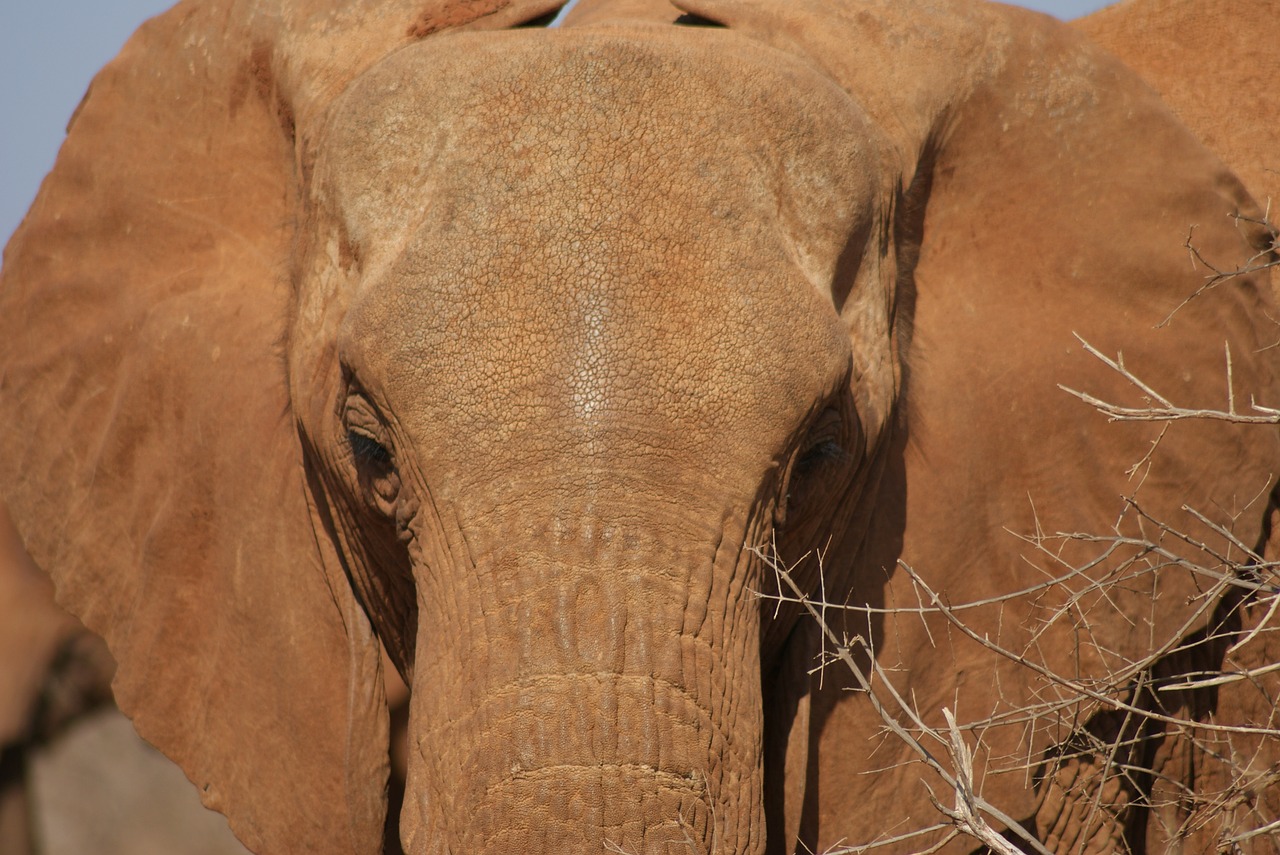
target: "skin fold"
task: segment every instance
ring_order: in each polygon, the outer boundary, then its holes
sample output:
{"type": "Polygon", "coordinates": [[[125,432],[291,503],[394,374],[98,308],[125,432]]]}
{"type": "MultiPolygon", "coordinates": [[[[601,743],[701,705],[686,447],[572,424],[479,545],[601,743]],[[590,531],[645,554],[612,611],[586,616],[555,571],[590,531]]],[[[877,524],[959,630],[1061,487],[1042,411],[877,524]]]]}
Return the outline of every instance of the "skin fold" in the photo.
{"type": "MultiPolygon", "coordinates": [[[[930,795],[941,783],[886,726],[873,698],[908,698],[894,720],[939,727],[947,708],[962,722],[995,830],[1051,851],[1163,851],[1195,813],[1204,742],[1149,727],[1134,736],[1114,704],[1149,705],[1148,682],[1237,667],[1226,644],[1260,626],[1253,663],[1266,666],[1271,616],[1255,593],[1206,594],[1205,557],[1266,550],[1280,446],[1273,426],[1204,420],[1115,423],[1060,387],[1139,407],[1143,396],[1081,344],[1112,354],[1180,407],[1223,408],[1225,345],[1234,396],[1276,406],[1274,291],[1265,267],[1186,300],[1204,283],[1184,244],[1226,270],[1263,257],[1272,238],[1249,191],[1136,74],[1078,32],[1042,16],[984,2],[582,1],[561,29],[540,27],[557,3],[245,0],[185,4],[147,24],[95,81],[43,191],[6,251],[0,290],[0,490],[27,551],[54,578],[60,603],[106,640],[118,665],[113,693],[141,734],[175,760],[253,852],[382,852],[387,801],[390,669],[410,688],[398,836],[405,852],[785,853],[906,836],[884,850],[918,851],[947,838],[930,795]],[[782,566],[803,596],[832,603],[825,638],[776,570],[782,566]],[[1112,760],[1072,747],[1106,734],[1135,752],[1112,760]],[[819,668],[844,650],[856,669],[880,668],[868,693],[846,666],[819,668]],[[963,632],[927,599],[966,606],[963,632]],[[1065,680],[1100,686],[1092,699],[1063,697],[1065,680]]],[[[1254,683],[1251,694],[1169,710],[1203,723],[1258,724],[1273,688],[1254,683]]],[[[1262,796],[1203,839],[1274,820],[1277,806],[1262,796]]]]}

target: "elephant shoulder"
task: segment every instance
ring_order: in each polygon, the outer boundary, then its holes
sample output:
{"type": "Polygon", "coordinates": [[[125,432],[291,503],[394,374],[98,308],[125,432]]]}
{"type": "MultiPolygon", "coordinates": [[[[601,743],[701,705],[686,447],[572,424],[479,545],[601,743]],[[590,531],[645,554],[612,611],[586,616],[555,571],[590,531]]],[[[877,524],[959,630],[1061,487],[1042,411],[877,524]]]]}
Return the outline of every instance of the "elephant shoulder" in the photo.
{"type": "Polygon", "coordinates": [[[1075,26],[1104,48],[1119,57],[1156,90],[1174,113],[1241,178],[1261,207],[1280,202],[1280,99],[1274,85],[1275,70],[1280,67],[1280,0],[1127,0],[1075,21],[1075,26]]]}

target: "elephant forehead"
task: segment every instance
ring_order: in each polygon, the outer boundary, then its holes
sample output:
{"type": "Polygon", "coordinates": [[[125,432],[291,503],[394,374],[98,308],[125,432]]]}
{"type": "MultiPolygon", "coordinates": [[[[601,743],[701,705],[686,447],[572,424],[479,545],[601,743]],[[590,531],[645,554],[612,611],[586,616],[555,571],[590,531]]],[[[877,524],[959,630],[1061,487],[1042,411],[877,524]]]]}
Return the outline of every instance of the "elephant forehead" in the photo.
{"type": "Polygon", "coordinates": [[[835,251],[848,225],[866,214],[869,199],[878,192],[885,143],[857,104],[835,84],[798,60],[725,31],[660,27],[463,33],[398,51],[359,77],[335,104],[320,163],[321,205],[341,216],[353,241],[372,258],[394,255],[429,216],[446,222],[476,206],[467,225],[492,227],[503,219],[491,200],[496,196],[528,198],[519,215],[562,225],[594,225],[602,213],[601,196],[624,194],[638,203],[678,195],[663,207],[686,217],[698,210],[721,217],[770,212],[802,255],[835,251]],[[692,181],[699,194],[672,194],[692,181]]]}
{"type": "Polygon", "coordinates": [[[602,35],[541,41],[508,33],[501,39],[466,37],[448,59],[400,54],[352,92],[335,122],[327,176],[333,205],[362,261],[356,296],[344,327],[343,352],[377,378],[412,431],[448,424],[454,433],[497,446],[538,435],[538,425],[557,425],[557,443],[576,432],[584,446],[616,447],[619,437],[661,432],[705,452],[736,428],[764,431],[782,442],[809,408],[844,375],[850,352],[822,278],[867,210],[875,173],[856,110],[834,89],[802,103],[787,93],[785,75],[744,61],[742,76],[714,72],[698,44],[655,45],[644,38],[602,35]]]}

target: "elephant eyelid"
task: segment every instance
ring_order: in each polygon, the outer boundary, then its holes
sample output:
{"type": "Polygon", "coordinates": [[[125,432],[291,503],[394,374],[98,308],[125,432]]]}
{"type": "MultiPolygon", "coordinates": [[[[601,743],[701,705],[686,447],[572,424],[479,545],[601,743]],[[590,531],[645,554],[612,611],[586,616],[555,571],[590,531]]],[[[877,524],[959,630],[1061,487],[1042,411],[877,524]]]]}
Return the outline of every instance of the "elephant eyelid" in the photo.
{"type": "Polygon", "coordinates": [[[841,440],[845,432],[845,420],[837,406],[829,406],[815,418],[808,431],[806,442],[794,463],[794,474],[802,476],[827,463],[845,460],[850,456],[841,440]]]}
{"type": "Polygon", "coordinates": [[[387,448],[372,437],[362,432],[354,430],[349,430],[347,436],[353,455],[357,461],[382,467],[390,467],[392,463],[391,455],[387,448]]]}
{"type": "Polygon", "coordinates": [[[848,457],[848,453],[838,441],[828,438],[820,441],[811,446],[800,456],[795,465],[797,474],[803,475],[811,471],[824,463],[842,460],[848,457]]]}
{"type": "Polygon", "coordinates": [[[689,13],[685,13],[676,18],[672,23],[678,26],[704,27],[717,28],[725,28],[726,24],[698,15],[689,13]]]}

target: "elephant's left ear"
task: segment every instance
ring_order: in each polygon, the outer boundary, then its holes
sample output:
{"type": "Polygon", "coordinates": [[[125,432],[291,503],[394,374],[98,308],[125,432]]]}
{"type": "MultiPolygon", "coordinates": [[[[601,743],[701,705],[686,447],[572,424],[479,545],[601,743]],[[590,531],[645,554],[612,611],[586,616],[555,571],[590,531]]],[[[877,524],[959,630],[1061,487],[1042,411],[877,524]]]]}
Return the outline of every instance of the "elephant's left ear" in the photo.
{"type": "MultiPolygon", "coordinates": [[[[846,5],[822,0],[674,0],[679,7],[806,57],[849,92],[894,142],[902,170],[897,222],[899,263],[912,273],[900,280],[905,377],[906,481],[901,557],[932,577],[954,602],[982,599],[1044,579],[1028,562],[1060,575],[1079,564],[1082,576],[1061,589],[1081,591],[1071,619],[1057,621],[1038,638],[1051,667],[1092,677],[1138,658],[1208,619],[1202,596],[1217,570],[1189,571],[1182,561],[1210,562],[1258,544],[1280,461],[1275,427],[1201,420],[1115,424],[1061,387],[1139,408],[1160,403],[1086,351],[1080,339],[1115,357],[1175,406],[1209,410],[1280,404],[1273,345],[1280,332],[1267,270],[1232,277],[1205,291],[1207,268],[1191,260],[1186,243],[1222,270],[1243,269],[1268,241],[1263,231],[1235,218],[1260,214],[1239,182],[1132,72],[1070,28],[1038,13],[968,0],[932,4],[929,13],[889,0],[846,5]],[[1117,536],[1159,544],[1163,557],[1142,561],[1117,536]],[[1038,540],[1058,532],[1082,535],[1079,539],[1038,540]]],[[[1024,616],[1029,625],[1054,614],[1047,595],[1024,616]]]]}
{"type": "MultiPolygon", "coordinates": [[[[683,9],[807,58],[858,100],[895,143],[901,168],[897,260],[913,275],[900,278],[900,323],[906,411],[901,473],[877,509],[877,530],[888,532],[879,567],[864,567],[863,580],[885,579],[885,600],[915,607],[919,593],[895,560],[902,559],[950,603],[988,603],[964,614],[979,635],[1057,674],[1095,686],[1136,673],[1131,665],[1176,645],[1209,622],[1215,600],[1205,596],[1259,545],[1280,461],[1275,425],[1192,420],[1113,423],[1061,386],[1132,407],[1176,407],[1261,415],[1248,404],[1280,405],[1274,346],[1280,332],[1272,287],[1265,269],[1205,286],[1209,269],[1193,262],[1185,243],[1222,271],[1244,268],[1268,238],[1234,215],[1259,216],[1239,182],[1131,71],[1071,29],[1044,16],[995,4],[940,0],[923,9],[890,0],[843,4],[818,0],[674,0],[683,9]],[[1148,386],[1142,389],[1083,349],[1081,338],[1123,364],[1148,386]]],[[[884,648],[901,655],[906,674],[940,666],[947,676],[911,694],[923,711],[956,705],[964,675],[1018,668],[963,637],[937,650],[919,622],[905,618],[885,628],[884,648]]],[[[1044,699],[1011,696],[1031,682],[1023,672],[1006,678],[1011,704],[1044,699]]],[[[971,703],[990,710],[990,679],[971,703]]]]}
{"type": "Polygon", "coordinates": [[[478,17],[492,25],[548,11],[548,2],[430,3],[347,4],[330,0],[239,0],[229,3],[189,2],[146,24],[97,78],[74,118],[57,164],[6,251],[0,287],[0,490],[33,557],[54,577],[60,602],[106,639],[120,666],[114,688],[120,705],[144,736],[177,761],[248,846],[258,852],[381,852],[387,759],[387,728],[376,641],[344,575],[313,528],[302,455],[290,404],[283,348],[291,299],[290,260],[309,154],[325,105],[360,70],[402,44],[478,17]]]}

